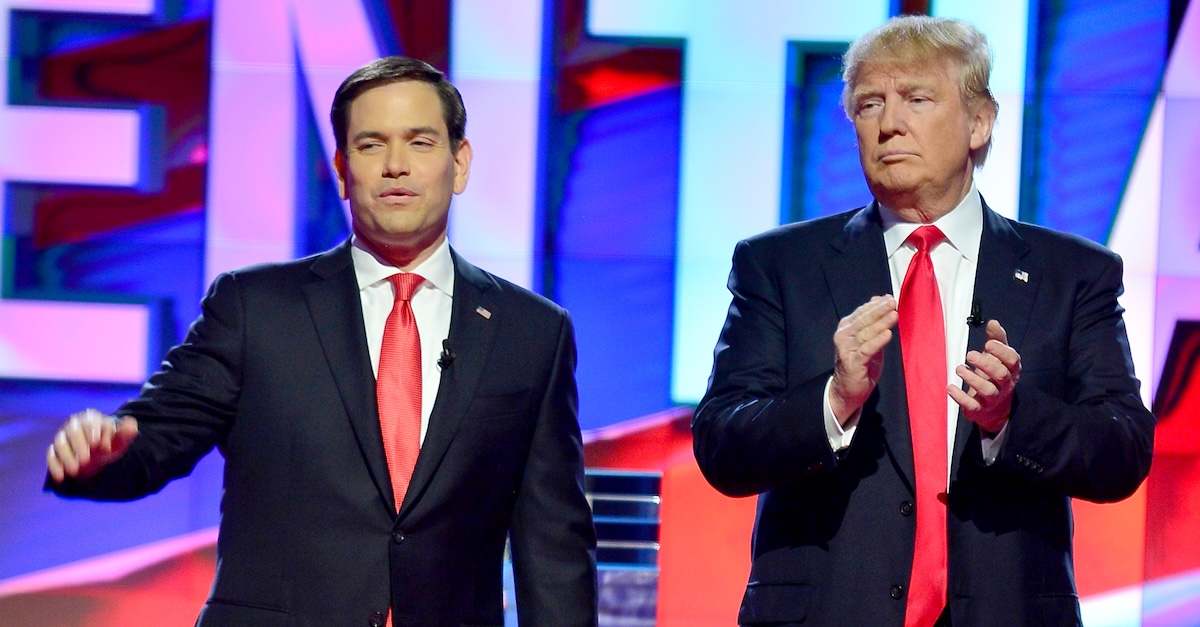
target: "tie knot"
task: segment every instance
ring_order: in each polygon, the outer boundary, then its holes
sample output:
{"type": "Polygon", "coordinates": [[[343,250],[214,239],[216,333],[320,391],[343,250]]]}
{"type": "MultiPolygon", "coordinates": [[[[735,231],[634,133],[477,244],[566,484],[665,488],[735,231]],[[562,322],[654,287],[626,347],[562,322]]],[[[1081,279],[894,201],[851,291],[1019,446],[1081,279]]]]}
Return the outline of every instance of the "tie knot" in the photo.
{"type": "Polygon", "coordinates": [[[425,279],[417,273],[398,273],[387,277],[394,287],[394,295],[395,301],[410,301],[415,291],[425,279]]]}
{"type": "Polygon", "coordinates": [[[908,237],[906,241],[914,245],[918,251],[927,252],[945,238],[944,234],[935,226],[927,225],[917,229],[908,237]]]}

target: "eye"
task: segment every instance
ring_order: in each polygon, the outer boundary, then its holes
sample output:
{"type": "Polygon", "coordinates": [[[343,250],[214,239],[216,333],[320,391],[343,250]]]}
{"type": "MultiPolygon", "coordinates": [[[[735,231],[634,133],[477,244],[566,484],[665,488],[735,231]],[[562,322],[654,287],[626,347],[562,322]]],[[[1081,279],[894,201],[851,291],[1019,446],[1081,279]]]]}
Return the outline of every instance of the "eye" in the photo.
{"type": "Polygon", "coordinates": [[[877,99],[872,99],[870,100],[865,100],[858,103],[856,111],[857,115],[873,115],[882,109],[883,103],[877,99]]]}
{"type": "Polygon", "coordinates": [[[369,154],[381,151],[384,147],[383,142],[376,140],[370,140],[359,143],[355,148],[359,152],[369,154]]]}
{"type": "Polygon", "coordinates": [[[427,139],[423,138],[415,138],[410,144],[415,148],[419,150],[429,150],[435,147],[435,144],[431,141],[427,139]]]}

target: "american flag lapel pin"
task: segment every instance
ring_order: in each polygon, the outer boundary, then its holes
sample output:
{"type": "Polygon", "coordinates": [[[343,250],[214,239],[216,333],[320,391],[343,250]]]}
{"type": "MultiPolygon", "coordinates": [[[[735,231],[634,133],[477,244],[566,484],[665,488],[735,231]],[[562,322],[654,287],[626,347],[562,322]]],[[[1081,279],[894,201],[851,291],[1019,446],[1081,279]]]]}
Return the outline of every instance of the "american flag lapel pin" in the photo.
{"type": "Polygon", "coordinates": [[[1018,280],[1027,284],[1029,280],[1029,275],[1026,271],[1018,269],[1014,272],[1014,279],[1018,280]]]}
{"type": "Polygon", "coordinates": [[[477,306],[476,310],[475,310],[477,314],[481,316],[485,319],[490,319],[492,314],[489,310],[481,306],[477,306]]]}

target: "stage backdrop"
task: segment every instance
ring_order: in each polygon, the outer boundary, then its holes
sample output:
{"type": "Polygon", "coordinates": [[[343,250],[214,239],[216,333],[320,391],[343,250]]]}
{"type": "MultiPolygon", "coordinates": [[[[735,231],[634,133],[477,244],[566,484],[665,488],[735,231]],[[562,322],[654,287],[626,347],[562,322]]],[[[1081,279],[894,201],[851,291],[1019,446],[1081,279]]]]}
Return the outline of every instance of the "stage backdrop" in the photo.
{"type": "MultiPolygon", "coordinates": [[[[1200,436],[1195,420],[1200,407],[1200,210],[1200,8],[1182,0],[1014,0],[1010,2],[843,0],[0,0],[0,403],[0,582],[139,544],[208,529],[219,519],[220,459],[212,455],[188,478],[137,504],[102,505],[60,501],[40,493],[45,445],[65,415],[89,405],[109,412],[131,395],[198,313],[198,300],[215,274],[248,264],[289,259],[326,249],[348,236],[347,218],[329,165],[334,143],[326,118],[334,89],[350,70],[382,54],[401,53],[423,58],[448,72],[465,96],[475,157],[470,185],[452,209],[451,241],[467,259],[553,298],[571,311],[577,326],[582,427],[592,430],[696,401],[703,392],[728,299],[724,286],[735,241],[779,224],[844,211],[870,201],[857,164],[852,129],[840,108],[839,55],[853,39],[902,10],[969,19],[986,32],[996,53],[992,86],[1001,105],[993,153],[977,181],[990,206],[1007,215],[1082,235],[1113,248],[1126,259],[1126,315],[1137,371],[1161,421],[1154,473],[1144,490],[1115,517],[1140,539],[1120,556],[1148,579],[1172,581],[1200,567],[1194,531],[1200,518],[1200,436]]],[[[1124,575],[1099,586],[1140,608],[1143,589],[1124,575]]]]}

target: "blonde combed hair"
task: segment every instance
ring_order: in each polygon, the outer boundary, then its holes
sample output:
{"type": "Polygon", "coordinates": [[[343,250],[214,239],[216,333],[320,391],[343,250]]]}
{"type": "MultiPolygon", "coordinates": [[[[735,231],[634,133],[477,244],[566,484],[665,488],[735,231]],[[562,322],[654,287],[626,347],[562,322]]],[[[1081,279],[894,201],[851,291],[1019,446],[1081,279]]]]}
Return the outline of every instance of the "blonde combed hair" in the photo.
{"type": "MultiPolygon", "coordinates": [[[[847,116],[853,119],[853,95],[857,80],[865,65],[875,63],[903,66],[916,66],[932,60],[946,59],[956,62],[960,71],[958,78],[962,98],[968,109],[990,103],[994,115],[998,115],[999,105],[988,86],[992,62],[991,51],[984,35],[971,24],[958,20],[918,15],[905,15],[891,19],[854,42],[843,56],[843,106],[847,116]]],[[[984,145],[972,151],[972,161],[977,168],[984,164],[992,144],[990,136],[984,145]]]]}

